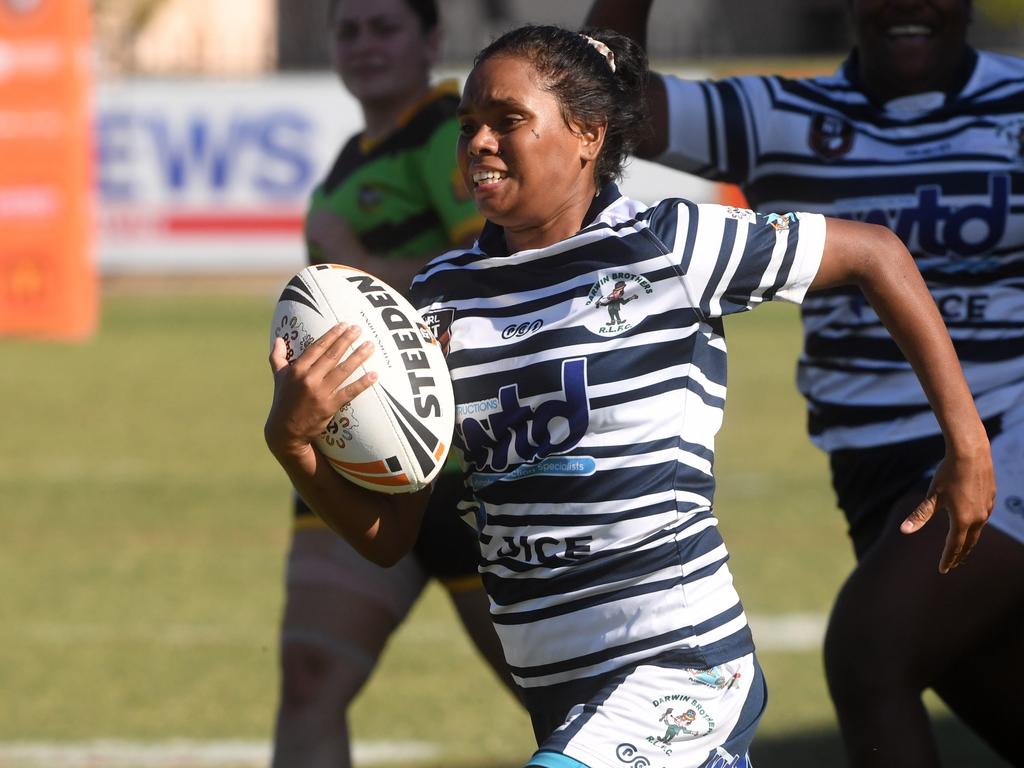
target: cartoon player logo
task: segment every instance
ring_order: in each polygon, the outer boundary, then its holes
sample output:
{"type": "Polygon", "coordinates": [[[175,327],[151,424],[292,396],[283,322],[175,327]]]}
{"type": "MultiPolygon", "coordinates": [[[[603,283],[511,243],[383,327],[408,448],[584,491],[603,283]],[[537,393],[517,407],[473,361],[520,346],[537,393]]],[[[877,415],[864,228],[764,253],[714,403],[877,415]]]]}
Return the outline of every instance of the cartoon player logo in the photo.
{"type": "Polygon", "coordinates": [[[595,306],[608,308],[609,321],[608,326],[619,325],[624,323],[619,311],[622,306],[638,298],[638,294],[625,295],[626,283],[623,279],[616,282],[614,287],[607,297],[600,298],[595,302],[595,306]]]}
{"type": "Polygon", "coordinates": [[[668,707],[658,721],[666,724],[666,730],[663,736],[654,738],[656,743],[669,744],[678,736],[680,732],[689,735],[698,735],[696,731],[690,729],[697,716],[696,710],[690,708],[676,716],[672,707],[668,707]]]}
{"type": "Polygon", "coordinates": [[[638,299],[643,295],[652,295],[654,290],[650,282],[642,276],[624,272],[614,272],[603,276],[590,288],[585,306],[607,310],[607,322],[603,321],[603,313],[588,312],[583,319],[589,329],[603,336],[616,335],[630,329],[643,318],[636,318],[637,312],[630,312],[633,322],[625,316],[622,310],[623,306],[638,299]]]}

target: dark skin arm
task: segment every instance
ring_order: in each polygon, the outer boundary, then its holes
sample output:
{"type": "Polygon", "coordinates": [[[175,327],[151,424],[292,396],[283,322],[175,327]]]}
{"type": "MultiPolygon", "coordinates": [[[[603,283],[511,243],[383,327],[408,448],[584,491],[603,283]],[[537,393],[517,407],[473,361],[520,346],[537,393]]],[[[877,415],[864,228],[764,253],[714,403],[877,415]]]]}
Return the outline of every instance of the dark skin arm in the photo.
{"type": "Polygon", "coordinates": [[[898,238],[885,227],[828,218],[825,249],[821,264],[810,291],[851,283],[859,287],[912,366],[937,417],[946,443],[946,452],[924,501],[900,524],[902,533],[915,533],[939,510],[948,514],[950,527],[938,568],[942,574],[959,565],[974,546],[994,504],[995,486],[989,443],[947,331],[936,306],[909,252],[898,238]]]}
{"type": "MultiPolygon", "coordinates": [[[[653,0],[595,0],[585,22],[586,27],[611,29],[632,39],[646,49],[648,19],[653,0]]],[[[651,130],[635,152],[640,158],[652,158],[661,155],[668,147],[668,128],[669,122],[667,96],[662,79],[657,73],[652,72],[648,78],[647,91],[647,105],[651,130]]]]}
{"type": "Polygon", "coordinates": [[[368,490],[349,482],[339,475],[313,444],[337,410],[370,387],[376,379],[376,373],[369,373],[344,387],[339,386],[374,352],[372,343],[356,344],[360,329],[339,324],[316,341],[292,364],[287,363],[285,345],[277,338],[269,358],[274,377],[274,396],[264,430],[268,446],[305,502],[332,528],[368,560],[385,567],[393,565],[413,548],[429,495],[429,489],[412,494],[390,495],[368,490]]]}

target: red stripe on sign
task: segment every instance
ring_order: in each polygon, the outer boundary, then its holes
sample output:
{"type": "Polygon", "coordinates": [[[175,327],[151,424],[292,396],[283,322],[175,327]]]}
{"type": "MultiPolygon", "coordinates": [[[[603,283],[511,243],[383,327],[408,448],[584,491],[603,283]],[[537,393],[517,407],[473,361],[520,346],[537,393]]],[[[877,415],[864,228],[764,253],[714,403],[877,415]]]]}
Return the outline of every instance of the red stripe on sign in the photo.
{"type": "Polygon", "coordinates": [[[224,213],[212,214],[190,213],[180,213],[163,216],[163,228],[168,232],[178,234],[242,234],[265,233],[295,234],[303,231],[304,219],[301,214],[244,213],[230,214],[224,213]]]}

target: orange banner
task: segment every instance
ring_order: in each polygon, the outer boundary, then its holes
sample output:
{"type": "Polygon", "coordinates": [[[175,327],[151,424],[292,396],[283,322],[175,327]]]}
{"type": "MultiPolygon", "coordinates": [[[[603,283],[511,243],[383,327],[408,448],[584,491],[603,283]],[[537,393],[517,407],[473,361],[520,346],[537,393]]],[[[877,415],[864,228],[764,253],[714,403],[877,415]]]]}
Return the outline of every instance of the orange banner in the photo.
{"type": "Polygon", "coordinates": [[[0,334],[81,340],[93,332],[97,322],[98,286],[93,260],[93,194],[90,85],[91,69],[89,0],[0,0],[0,334]]]}

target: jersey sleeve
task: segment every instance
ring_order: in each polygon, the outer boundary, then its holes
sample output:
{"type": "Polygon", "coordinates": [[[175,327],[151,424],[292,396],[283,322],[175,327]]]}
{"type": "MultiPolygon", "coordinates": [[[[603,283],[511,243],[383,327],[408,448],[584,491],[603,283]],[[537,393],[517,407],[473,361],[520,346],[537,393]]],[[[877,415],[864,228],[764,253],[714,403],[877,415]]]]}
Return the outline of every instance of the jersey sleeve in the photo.
{"type": "Polygon", "coordinates": [[[711,204],[698,204],[685,200],[662,201],[650,219],[652,232],[662,241],[681,273],[690,303],[706,317],[718,317],[751,309],[765,301],[778,300],[797,304],[802,301],[819,268],[825,244],[825,218],[819,214],[805,213],[764,214],[745,209],[711,204]]]}
{"type": "Polygon", "coordinates": [[[460,244],[469,237],[475,237],[482,227],[484,220],[477,210],[471,196],[465,186],[456,164],[456,148],[459,127],[456,120],[448,119],[432,135],[422,161],[421,172],[430,203],[442,222],[452,245],[460,244]]]}
{"type": "Polygon", "coordinates": [[[757,154],[754,115],[760,120],[769,118],[770,110],[759,104],[766,94],[762,78],[745,77],[716,81],[697,81],[662,75],[668,103],[668,143],[665,152],[655,162],[710,179],[740,184],[748,180],[757,154]]]}

